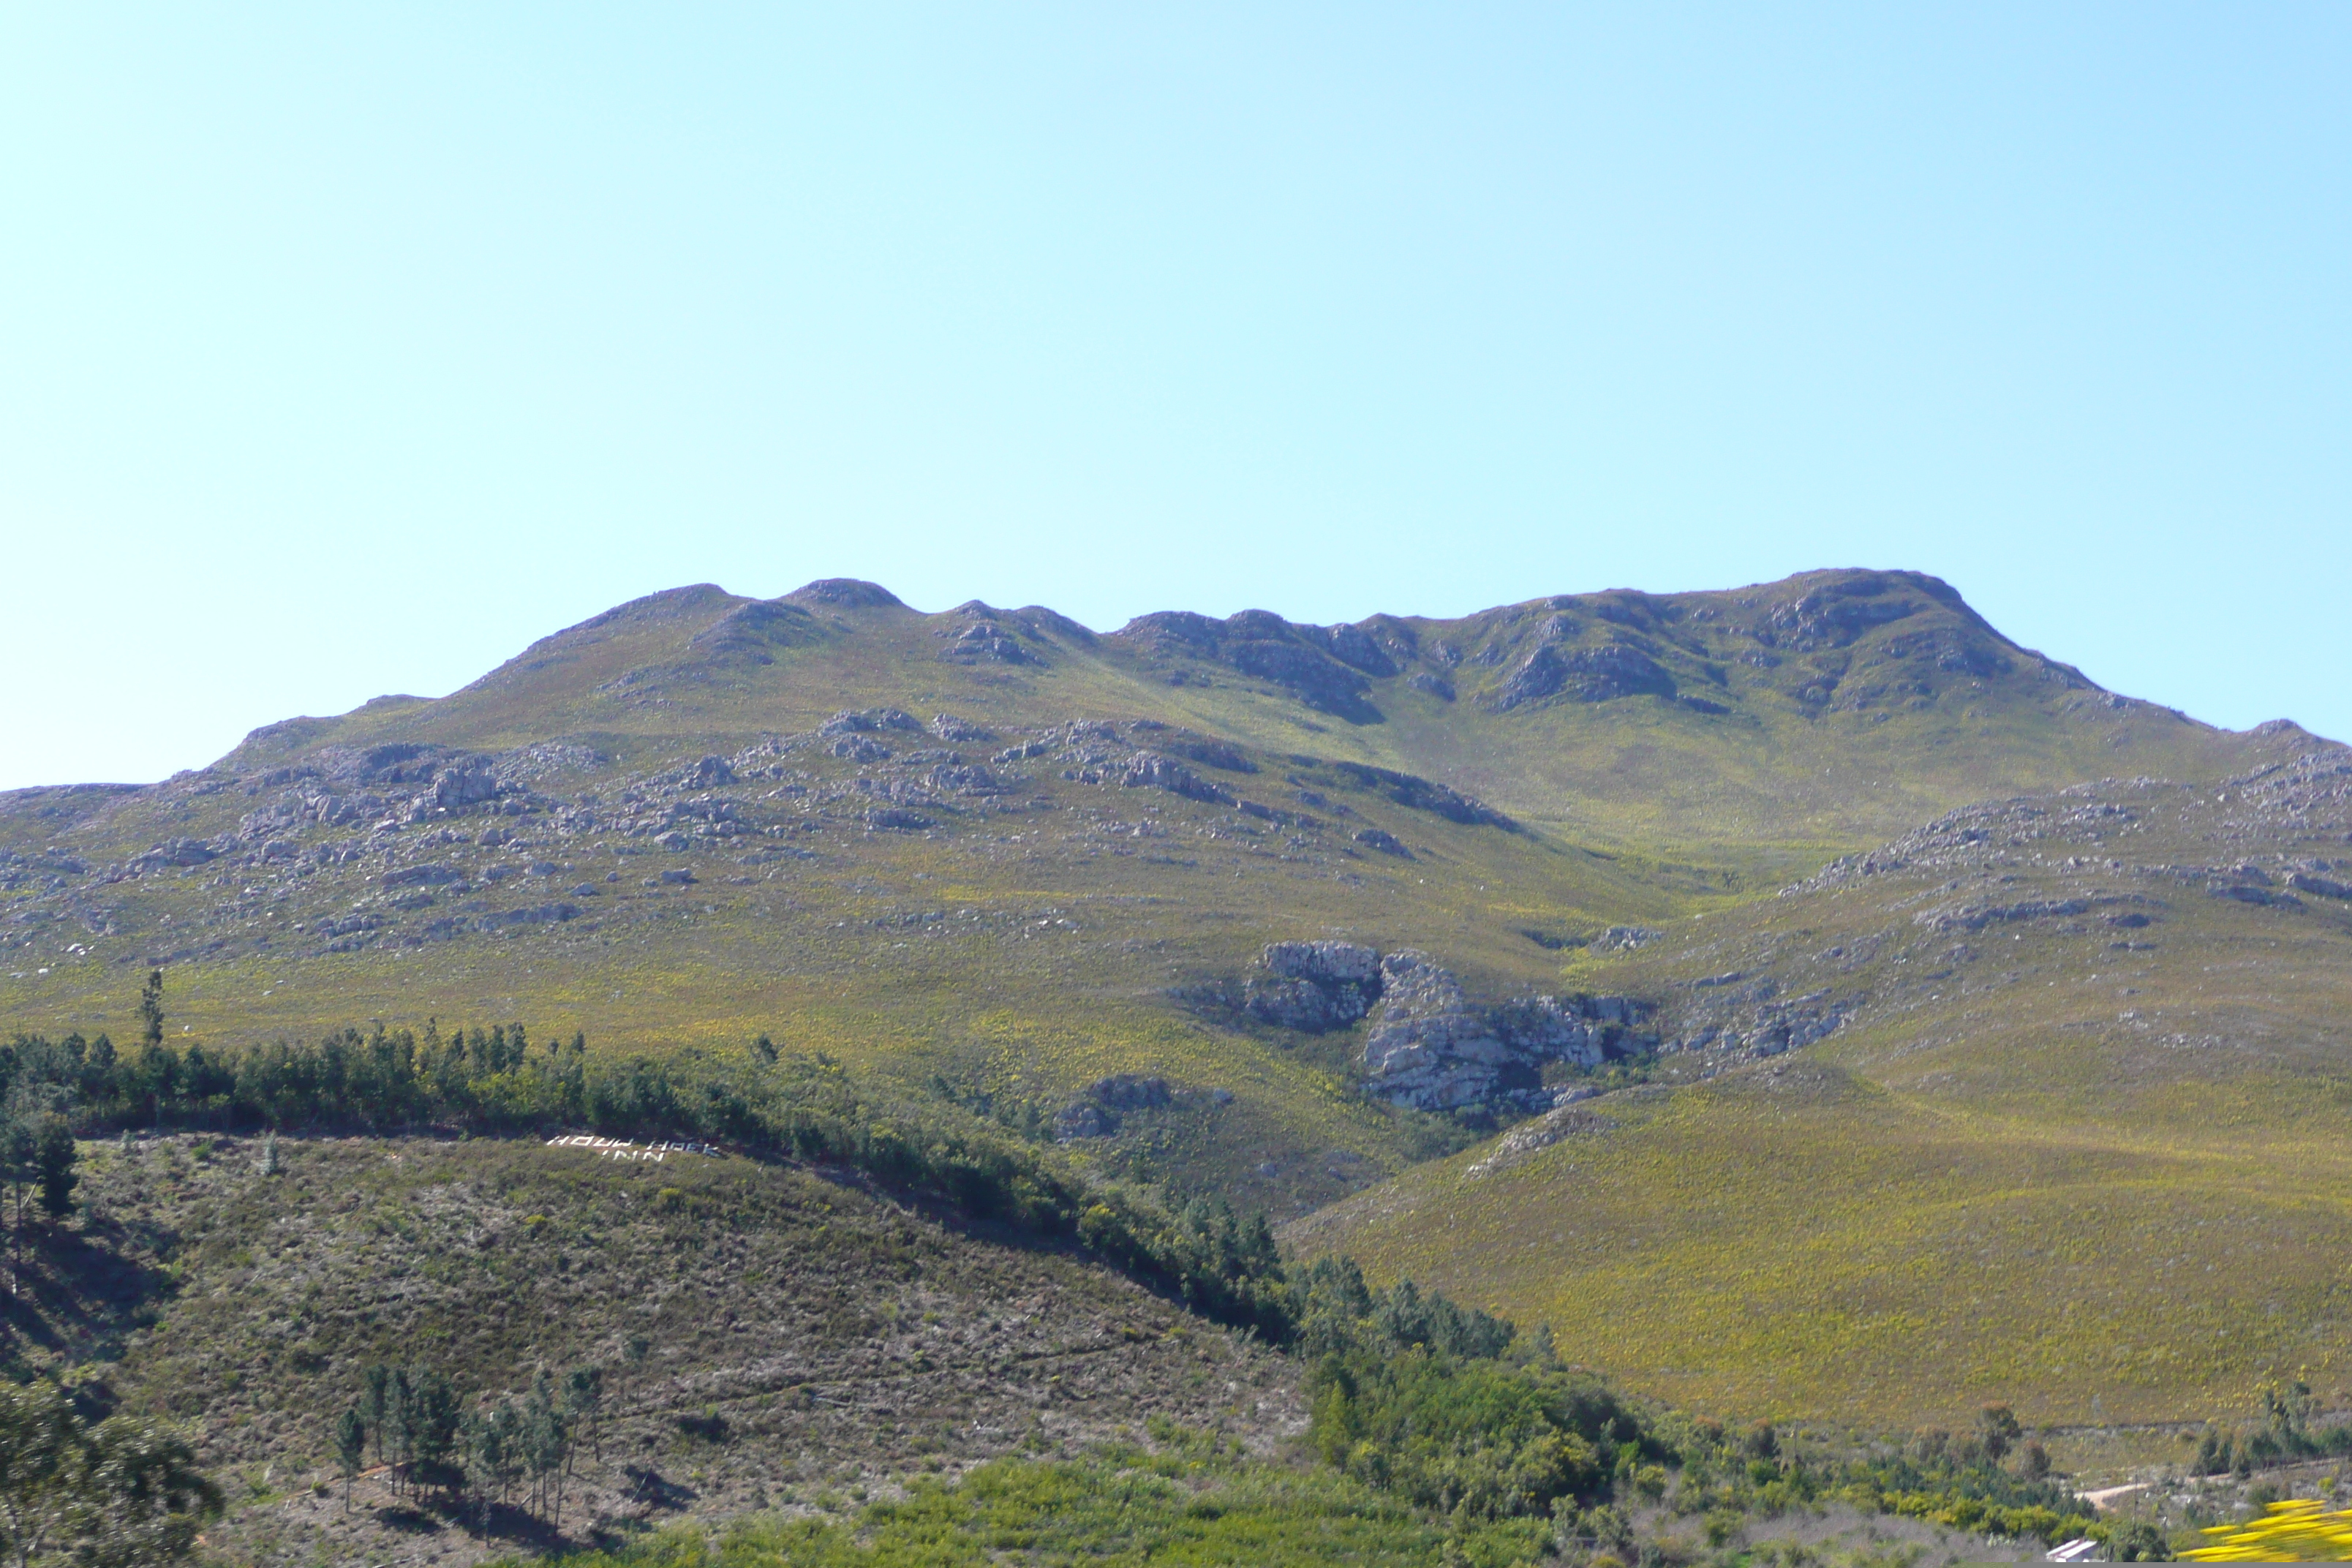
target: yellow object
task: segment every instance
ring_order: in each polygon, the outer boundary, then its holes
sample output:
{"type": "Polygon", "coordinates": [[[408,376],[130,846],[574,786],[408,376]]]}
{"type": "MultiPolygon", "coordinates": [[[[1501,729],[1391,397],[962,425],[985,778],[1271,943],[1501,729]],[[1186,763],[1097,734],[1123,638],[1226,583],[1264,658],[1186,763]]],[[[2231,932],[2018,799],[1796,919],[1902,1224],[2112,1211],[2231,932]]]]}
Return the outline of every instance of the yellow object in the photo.
{"type": "Polygon", "coordinates": [[[2352,1561],[2352,1510],[2329,1511],[2320,1500],[2288,1500],[2271,1504],[2263,1519],[2242,1526],[2220,1526],[2202,1532],[2215,1542],[2186,1552],[2183,1560],[2207,1562],[2352,1561]]]}

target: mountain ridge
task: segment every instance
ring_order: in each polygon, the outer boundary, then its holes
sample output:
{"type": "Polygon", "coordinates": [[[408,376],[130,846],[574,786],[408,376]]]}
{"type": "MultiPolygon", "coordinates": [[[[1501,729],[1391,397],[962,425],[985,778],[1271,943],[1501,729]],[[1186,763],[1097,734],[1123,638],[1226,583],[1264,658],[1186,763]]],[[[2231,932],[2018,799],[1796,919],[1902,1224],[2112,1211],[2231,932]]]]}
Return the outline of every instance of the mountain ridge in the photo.
{"type": "Polygon", "coordinates": [[[901,679],[863,697],[1004,706],[1007,689],[1138,717],[1173,717],[1277,751],[1331,751],[1347,760],[1429,774],[1590,838],[1861,845],[2009,784],[2049,785],[2111,771],[2093,758],[2225,772],[2229,732],[2097,686],[2074,667],[2019,647],[1985,623],[1949,585],[1921,574],[1833,570],[1741,589],[1658,596],[1630,590],[1537,598],[1452,619],[1381,615],[1324,627],[1252,609],[1220,618],[1158,611],[1099,633],[1039,605],[1005,611],[974,601],[936,614],[910,608],[876,584],[829,578],[765,601],[700,584],[642,596],[551,635],[444,699],[379,699],[348,714],[263,726],[221,761],[235,767],[338,737],[428,740],[499,749],[548,737],[549,728],[661,733],[654,704],[678,709],[676,735],[720,725],[732,736],[814,724],[870,686],[848,644],[889,643],[861,657],[896,660],[901,679]],[[1862,725],[1933,783],[1903,790],[1851,826],[1800,753],[1846,749],[1862,725]],[[2015,780],[1963,754],[1962,738],[2033,764],[2015,780]],[[1709,772],[1738,799],[1730,819],[1689,782],[1709,772]]]}

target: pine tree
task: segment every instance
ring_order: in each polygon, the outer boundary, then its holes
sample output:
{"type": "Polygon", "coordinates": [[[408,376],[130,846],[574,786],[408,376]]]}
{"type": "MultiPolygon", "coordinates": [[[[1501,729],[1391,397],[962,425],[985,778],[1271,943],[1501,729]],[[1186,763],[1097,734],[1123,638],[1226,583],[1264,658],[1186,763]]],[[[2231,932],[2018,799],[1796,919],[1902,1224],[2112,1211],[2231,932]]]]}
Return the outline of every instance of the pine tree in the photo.
{"type": "Polygon", "coordinates": [[[444,1474],[457,1446],[461,1422],[461,1400],[452,1380],[437,1371],[415,1367],[409,1372],[405,1428],[409,1464],[419,1479],[444,1474]]]}
{"type": "Polygon", "coordinates": [[[164,1013],[163,1006],[163,976],[159,967],[152,971],[142,988],[138,1006],[138,1016],[142,1025],[142,1040],[150,1047],[160,1047],[163,1037],[164,1013]]]}
{"type": "Polygon", "coordinates": [[[383,1426],[389,1401],[390,1369],[380,1363],[368,1367],[364,1374],[365,1384],[360,1405],[365,1423],[374,1433],[378,1464],[386,1463],[383,1426]]]}
{"type": "Polygon", "coordinates": [[[367,1442],[368,1423],[360,1407],[354,1406],[346,1409],[337,1422],[334,1435],[338,1464],[344,1481],[344,1510],[348,1511],[352,1483],[362,1466],[367,1442]]]}
{"type": "Polygon", "coordinates": [[[36,1145],[35,1161],[42,1211],[53,1221],[65,1219],[74,1209],[72,1192],[81,1180],[74,1169],[79,1156],[68,1125],[60,1118],[52,1117],[44,1123],[36,1145]]]}
{"type": "Polygon", "coordinates": [[[568,1447],[568,1423],[558,1401],[554,1384],[543,1367],[537,1374],[522,1409],[525,1458],[533,1485],[533,1509],[556,1520],[560,1531],[560,1479],[568,1447]]]}
{"type": "Polygon", "coordinates": [[[18,1110],[0,1118],[0,1183],[5,1183],[12,1198],[13,1218],[10,1237],[10,1294],[19,1294],[21,1285],[21,1249],[26,1196],[38,1173],[38,1134],[34,1121],[18,1110]]]}
{"type": "Polygon", "coordinates": [[[586,1367],[574,1370],[569,1376],[564,1405],[575,1426],[588,1434],[596,1458],[601,1462],[601,1415],[603,1401],[603,1368],[586,1367]]]}

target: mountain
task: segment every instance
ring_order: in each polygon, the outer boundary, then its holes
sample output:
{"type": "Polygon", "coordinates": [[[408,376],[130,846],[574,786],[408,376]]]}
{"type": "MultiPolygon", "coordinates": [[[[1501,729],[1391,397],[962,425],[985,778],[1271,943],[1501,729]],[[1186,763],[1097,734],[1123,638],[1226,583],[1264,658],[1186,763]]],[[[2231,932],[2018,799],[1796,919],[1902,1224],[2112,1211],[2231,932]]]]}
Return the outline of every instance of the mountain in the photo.
{"type": "MultiPolygon", "coordinates": [[[[1349,1199],[1296,1233],[1560,1326],[1600,1321],[1565,1292],[1587,1245],[1683,1291],[1674,1224],[1640,1236],[1641,1215],[1716,1214],[1687,1187],[1627,1185],[1625,1230],[1511,1230],[1573,1203],[1549,1173],[1584,1146],[1565,1136],[1530,1160],[1461,1174],[1569,1115],[1685,1131],[1708,1150],[1705,1109],[1804,1082],[1822,1138],[1858,1117],[1907,1152],[1883,1179],[1909,1184],[1941,1169],[1927,1129],[2028,1126],[2056,1139],[2120,1105],[2112,1079],[2018,1096],[1974,1067],[1942,1098],[1846,1052],[1916,1053],[1926,1014],[1896,1007],[1885,980],[1841,988],[1778,966],[1864,901],[1823,868],[1985,799],[2053,799],[2087,780],[2226,781],[2333,752],[2290,725],[2236,735],[2113,692],[2001,637],[1937,580],[1901,572],[1827,572],[1727,593],[1553,596],[1451,621],[1381,615],[1349,626],[1159,613],[1103,635],[1040,607],[919,613],[873,584],[826,580],[770,601],[692,586],[639,599],[546,638],[446,699],[381,698],[347,715],[269,725],[214,765],[150,786],[26,790],[0,798],[0,1019],[15,1029],[131,1037],[140,980],[163,966],[168,1038],[214,1053],[357,1024],[529,1022],[541,1037],[584,1031],[594,1052],[743,1056],[761,1036],[1056,1134],[1106,1170],[1296,1217],[1349,1199]],[[1460,1194],[1462,1237],[1503,1237],[1448,1253],[1436,1194],[1460,1194]]],[[[1682,1342],[1591,1341],[1665,1386],[1746,1391],[1751,1371],[1820,1364],[1834,1336],[1779,1350],[1765,1330],[1752,1346],[1696,1358],[1682,1342]]],[[[2115,1138],[2194,1137],[2224,1095],[2263,1126],[2305,1126],[2220,1068],[2183,1079],[2167,1122],[2115,1138]]],[[[1937,1024],[1987,1062],[2070,1021],[2034,1006],[1937,1024]]],[[[2195,967],[2272,907],[2221,900],[2158,963],[2195,967]]],[[[1859,1205],[1877,1174],[1796,1179],[1764,1142],[1791,1216],[1859,1205]]],[[[2228,1358],[2213,1374],[2137,1370],[2179,1408],[2238,1374],[2228,1358]]],[[[1886,1356],[1938,1366],[1909,1306],[1885,1318],[1886,1356]]],[[[2284,827],[2242,848],[2284,877],[2284,827]]],[[[1888,1409],[1928,1395],[1898,1381],[1883,1391],[1888,1409]]],[[[2323,1030],[2297,1060],[2333,1060],[2323,1030]]]]}

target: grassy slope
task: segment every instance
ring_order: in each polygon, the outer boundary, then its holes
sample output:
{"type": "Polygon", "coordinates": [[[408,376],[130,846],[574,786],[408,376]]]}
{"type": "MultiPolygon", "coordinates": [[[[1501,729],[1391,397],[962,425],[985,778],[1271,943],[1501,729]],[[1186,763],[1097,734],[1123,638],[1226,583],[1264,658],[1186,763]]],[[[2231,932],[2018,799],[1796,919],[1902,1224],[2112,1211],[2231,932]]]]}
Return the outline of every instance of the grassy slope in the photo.
{"type": "Polygon", "coordinates": [[[2200,790],[2122,785],[1978,811],[1790,897],[1685,923],[1649,950],[1572,965],[1567,978],[1666,997],[1669,1026],[1686,1029],[1723,997],[1770,979],[1783,996],[1827,992],[1860,1005],[1846,1029],[1800,1052],[1759,1063],[1701,1049],[1666,1058],[1667,1080],[1578,1107],[1576,1128],[1546,1148],[1473,1151],[1303,1222],[1293,1239],[1340,1249],[1554,1326],[1564,1349],[1658,1392],[1732,1409],[1870,1418],[1960,1417],[1990,1398],[2048,1423],[2189,1420],[2246,1404],[2260,1379],[2303,1373],[2338,1402],[2351,1386],[2352,1084],[2343,1021],[2352,1002],[2352,906],[2305,893],[2300,908],[2258,907],[2208,893],[2347,841],[2339,749],[2218,800],[2200,790]],[[1950,912],[2079,901],[2082,910],[1956,925],[1950,912]]]}
{"type": "Polygon", "coordinates": [[[1009,1242],[805,1169],[676,1155],[659,1165],[616,1163],[530,1141],[280,1140],[281,1174],[259,1175],[257,1142],[181,1137],[89,1145],[89,1207],[30,1293],[5,1305],[33,1361],[110,1387],[124,1405],[184,1420],[231,1491],[233,1517],[211,1537],[227,1561],[377,1561],[423,1549],[460,1562],[541,1533],[519,1514],[477,1541],[363,1481],[352,1512],[307,1489],[332,1475],[330,1426],[373,1361],[430,1363],[477,1393],[520,1394],[538,1367],[606,1363],[618,1380],[602,1460],[584,1460],[566,1536],[574,1542],[671,1516],[706,1520],[866,1490],[913,1474],[953,1474],[1018,1447],[1051,1455],[1131,1434],[1153,1415],[1225,1428],[1264,1447],[1303,1421],[1292,1370],[1091,1264],[1009,1242]],[[653,1342],[642,1371],[629,1372],[622,1352],[633,1333],[653,1342]]]}

